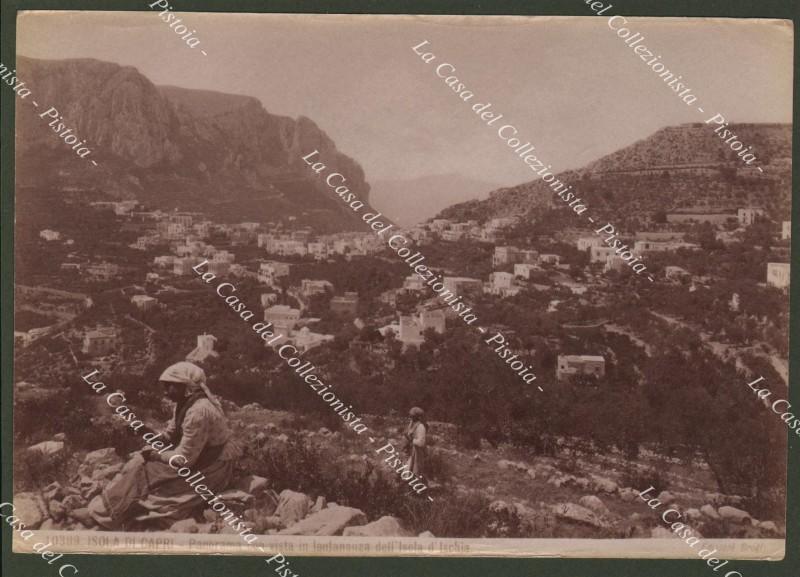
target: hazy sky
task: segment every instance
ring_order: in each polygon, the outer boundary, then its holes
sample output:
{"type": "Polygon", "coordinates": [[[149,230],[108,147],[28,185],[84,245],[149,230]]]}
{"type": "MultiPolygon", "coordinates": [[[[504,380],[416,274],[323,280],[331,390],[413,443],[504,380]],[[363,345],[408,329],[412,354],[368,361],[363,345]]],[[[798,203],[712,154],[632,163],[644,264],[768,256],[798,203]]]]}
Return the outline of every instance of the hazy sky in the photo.
{"type": "Polygon", "coordinates": [[[686,105],[608,26],[607,16],[588,16],[579,18],[297,15],[177,13],[202,42],[193,50],[153,12],[26,12],[18,20],[18,52],[26,56],[52,59],[88,57],[134,66],[155,83],[256,96],[270,113],[311,118],[334,139],[339,149],[363,164],[368,180],[409,178],[432,174],[458,173],[507,186],[530,180],[531,172],[472,110],[470,104],[488,102],[536,146],[541,158],[558,170],[576,168],[644,137],[665,126],[706,120],[717,111],[738,122],[791,122],[792,76],[792,25],[783,21],[716,19],[632,19],[627,27],[645,36],[643,43],[688,85],[708,115],[686,105]],[[456,66],[455,74],[476,95],[467,105],[433,71],[442,61],[456,66]],[[427,65],[410,48],[426,39],[437,60],[427,65]]]}

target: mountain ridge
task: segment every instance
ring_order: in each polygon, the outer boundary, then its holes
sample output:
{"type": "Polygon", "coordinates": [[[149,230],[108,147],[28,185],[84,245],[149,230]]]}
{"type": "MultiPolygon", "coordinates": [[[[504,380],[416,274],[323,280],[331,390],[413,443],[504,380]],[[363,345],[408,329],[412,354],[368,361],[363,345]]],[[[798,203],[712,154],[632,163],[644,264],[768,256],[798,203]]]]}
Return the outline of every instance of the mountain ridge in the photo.
{"type": "Polygon", "coordinates": [[[369,187],[360,164],[338,150],[333,140],[309,118],[302,116],[295,119],[270,113],[257,98],[214,91],[156,85],[135,68],[94,59],[41,60],[18,56],[17,64],[18,76],[26,81],[44,111],[53,106],[81,139],[86,139],[98,167],[76,157],[39,115],[43,111],[17,100],[17,158],[19,183],[25,187],[54,186],[99,191],[112,198],[135,199],[160,208],[171,209],[213,210],[220,220],[273,220],[291,216],[323,229],[361,229],[361,223],[317,180],[304,171],[303,155],[317,148],[330,168],[346,175],[350,188],[362,198],[369,199],[369,187]]]}
{"type": "MultiPolygon", "coordinates": [[[[655,213],[686,207],[727,208],[734,206],[757,206],[766,209],[770,216],[788,219],[791,203],[791,125],[775,123],[746,123],[732,124],[728,127],[748,146],[752,146],[757,159],[751,166],[742,162],[711,128],[700,122],[665,127],[648,136],[577,169],[566,170],[555,175],[560,181],[573,186],[577,195],[595,208],[620,222],[626,220],[633,226],[639,226],[655,213]],[[764,173],[756,170],[760,162],[764,173]]],[[[487,220],[495,217],[520,216],[558,206],[557,199],[549,186],[540,179],[492,191],[488,199],[457,204],[440,212],[438,218],[487,220]]]]}

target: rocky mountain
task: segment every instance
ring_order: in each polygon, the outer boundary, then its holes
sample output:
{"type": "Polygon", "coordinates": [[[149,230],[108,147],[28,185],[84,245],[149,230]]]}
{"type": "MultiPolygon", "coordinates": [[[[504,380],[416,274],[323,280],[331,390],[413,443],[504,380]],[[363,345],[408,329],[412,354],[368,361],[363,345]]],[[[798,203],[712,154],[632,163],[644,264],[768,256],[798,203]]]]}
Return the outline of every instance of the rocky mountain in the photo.
{"type": "Polygon", "coordinates": [[[17,181],[24,187],[97,192],[97,199],[137,199],[159,208],[210,211],[220,220],[277,220],[288,215],[324,229],[355,229],[359,224],[352,214],[318,179],[312,177],[301,157],[317,148],[329,168],[345,175],[352,191],[365,200],[370,190],[359,164],[336,149],[336,145],[312,120],[302,117],[294,119],[269,113],[255,97],[156,85],[134,68],[91,59],[48,61],[19,57],[17,64],[18,75],[33,92],[26,100],[17,99],[17,181]],[[84,160],[49,127],[50,118],[39,118],[51,106],[57,109],[66,127],[83,140],[93,152],[84,160]]]}
{"type": "Polygon", "coordinates": [[[371,194],[373,205],[402,226],[410,226],[429,219],[443,209],[456,203],[469,200],[486,198],[490,191],[496,188],[494,184],[454,174],[442,174],[403,180],[382,180],[373,182],[371,194]]]}
{"type": "MultiPolygon", "coordinates": [[[[619,222],[623,220],[640,223],[652,218],[655,213],[690,207],[711,210],[728,210],[743,206],[764,207],[772,218],[789,219],[791,195],[791,124],[733,124],[727,127],[751,148],[757,159],[751,166],[744,164],[713,130],[705,124],[697,123],[664,128],[644,139],[591,163],[582,169],[562,172],[556,176],[565,183],[571,184],[579,197],[587,201],[589,205],[619,222]]],[[[538,180],[493,191],[487,200],[464,202],[441,211],[440,217],[445,218],[486,220],[495,217],[527,214],[534,210],[564,205],[545,182],[538,180]]]]}

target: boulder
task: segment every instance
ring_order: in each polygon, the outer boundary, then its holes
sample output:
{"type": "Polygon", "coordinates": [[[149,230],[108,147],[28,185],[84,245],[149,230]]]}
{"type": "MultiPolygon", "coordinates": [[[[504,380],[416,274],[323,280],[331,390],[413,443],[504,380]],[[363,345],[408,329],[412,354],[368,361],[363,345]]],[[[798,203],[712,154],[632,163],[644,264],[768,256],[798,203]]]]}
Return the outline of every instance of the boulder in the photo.
{"type": "Polygon", "coordinates": [[[349,526],[366,524],[367,518],[361,510],[349,507],[339,506],[331,506],[321,511],[313,514],[299,522],[278,533],[284,535],[327,536],[339,535],[349,526]]]}
{"type": "Polygon", "coordinates": [[[31,452],[39,453],[45,456],[55,456],[63,452],[65,444],[63,442],[51,440],[52,441],[44,441],[32,446],[27,449],[31,452]]]}
{"type": "Polygon", "coordinates": [[[93,497],[101,493],[102,489],[101,484],[97,481],[95,481],[85,477],[82,477],[79,483],[79,487],[81,494],[86,501],[90,501],[93,497]]]}
{"type": "Polygon", "coordinates": [[[62,485],[58,482],[54,481],[42,489],[41,493],[44,498],[48,500],[57,499],[62,499],[66,494],[62,485]]]}
{"type": "Polygon", "coordinates": [[[40,531],[61,530],[63,528],[61,523],[57,522],[52,519],[46,519],[39,528],[40,531]]]}
{"type": "Polygon", "coordinates": [[[260,443],[266,440],[267,438],[267,434],[262,431],[258,433],[255,437],[256,442],[260,443]]]}
{"type": "Polygon", "coordinates": [[[13,501],[15,509],[13,514],[20,519],[27,529],[37,529],[47,518],[46,509],[44,504],[37,494],[26,492],[15,494],[13,501]]]}
{"type": "Polygon", "coordinates": [[[579,500],[579,504],[584,507],[588,508],[596,513],[603,515],[609,514],[610,512],[606,505],[605,505],[601,499],[596,496],[592,495],[588,495],[583,497],[579,500]]]}
{"type": "Polygon", "coordinates": [[[255,532],[262,534],[266,533],[271,530],[279,530],[285,528],[279,516],[263,516],[258,518],[255,522],[255,532]]]}
{"type": "Polygon", "coordinates": [[[671,504],[675,502],[676,498],[673,494],[666,490],[660,492],[657,498],[662,504],[666,506],[671,504]]]}
{"type": "Polygon", "coordinates": [[[401,523],[397,518],[390,516],[384,516],[377,520],[368,524],[360,526],[351,526],[344,529],[343,536],[372,537],[414,537],[413,533],[403,528],[401,523]]]}
{"type": "Polygon", "coordinates": [[[418,535],[418,538],[422,538],[429,539],[435,538],[435,535],[429,531],[424,531],[418,535]]]}
{"type": "Polygon", "coordinates": [[[87,454],[78,469],[78,474],[82,477],[91,477],[97,468],[107,466],[123,463],[123,461],[116,453],[115,448],[106,448],[93,451],[87,454]]]}
{"type": "Polygon", "coordinates": [[[324,509],[326,505],[326,499],[323,495],[318,496],[314,505],[311,510],[312,514],[318,512],[324,509]]]}
{"type": "Polygon", "coordinates": [[[283,526],[290,527],[307,516],[312,505],[311,499],[305,494],[286,489],[280,493],[278,506],[274,514],[281,518],[283,526]]]}
{"type": "Polygon", "coordinates": [[[223,492],[219,495],[221,501],[222,501],[229,505],[243,509],[252,504],[256,500],[252,494],[237,489],[235,490],[230,490],[223,492]]]}
{"type": "Polygon", "coordinates": [[[685,517],[690,520],[696,520],[701,519],[703,515],[700,510],[699,510],[695,508],[691,508],[685,511],[685,517]]]}
{"type": "Polygon", "coordinates": [[[720,517],[723,519],[740,523],[750,520],[750,515],[745,511],[729,506],[722,506],[717,511],[720,517]]]}
{"type": "Polygon", "coordinates": [[[200,526],[193,518],[189,518],[177,521],[170,526],[168,531],[175,533],[200,533],[200,526]]]}
{"type": "Polygon", "coordinates": [[[89,510],[86,506],[81,508],[75,509],[69,512],[69,516],[77,521],[87,527],[93,527],[97,524],[94,519],[91,515],[89,510]]]}
{"type": "Polygon", "coordinates": [[[573,503],[562,503],[551,507],[551,509],[556,516],[560,518],[579,523],[585,524],[599,528],[608,528],[609,524],[600,519],[594,512],[587,508],[573,503]]]}
{"type": "Polygon", "coordinates": [[[537,478],[536,477],[536,473],[535,469],[531,468],[528,468],[526,472],[529,477],[533,479],[537,478]]]}
{"type": "Polygon", "coordinates": [[[610,479],[600,476],[592,475],[593,486],[594,490],[609,493],[614,493],[618,491],[618,486],[615,482],[610,479]]]}
{"type": "Polygon", "coordinates": [[[93,481],[107,481],[112,479],[115,475],[121,471],[123,467],[123,462],[110,465],[104,465],[95,469],[91,477],[93,481]]]}
{"type": "Polygon", "coordinates": [[[54,441],[60,441],[62,442],[66,440],[66,434],[62,432],[61,432],[54,435],[53,438],[54,441]]]}
{"type": "Polygon", "coordinates": [[[514,468],[514,463],[510,461],[505,459],[502,459],[497,462],[497,466],[501,469],[510,469],[514,468]]]}
{"type": "Polygon", "coordinates": [[[88,501],[79,495],[70,494],[63,499],[62,503],[67,512],[78,508],[85,507],[88,501]]]}
{"type": "Polygon", "coordinates": [[[719,515],[712,505],[707,504],[700,507],[700,512],[708,517],[716,520],[721,519],[719,515]]]}
{"type": "Polygon", "coordinates": [[[758,524],[758,528],[759,528],[765,531],[777,534],[779,531],[775,523],[771,521],[763,521],[758,524]]]}
{"type": "Polygon", "coordinates": [[[674,538],[677,536],[673,532],[663,527],[656,527],[651,530],[650,536],[653,538],[665,539],[666,538],[674,538]]]}
{"type": "Polygon", "coordinates": [[[622,501],[627,502],[633,502],[638,496],[638,492],[633,489],[629,487],[619,489],[619,494],[622,501]]]}
{"type": "Polygon", "coordinates": [[[255,475],[249,475],[239,480],[237,487],[248,494],[257,495],[267,489],[268,484],[268,480],[263,477],[255,475]]]}
{"type": "Polygon", "coordinates": [[[289,438],[285,433],[284,433],[275,437],[275,440],[285,443],[288,442],[289,438]]]}
{"type": "Polygon", "coordinates": [[[61,521],[65,516],[67,511],[63,504],[59,501],[55,499],[51,499],[47,504],[47,508],[49,512],[51,517],[56,521],[61,521]]]}

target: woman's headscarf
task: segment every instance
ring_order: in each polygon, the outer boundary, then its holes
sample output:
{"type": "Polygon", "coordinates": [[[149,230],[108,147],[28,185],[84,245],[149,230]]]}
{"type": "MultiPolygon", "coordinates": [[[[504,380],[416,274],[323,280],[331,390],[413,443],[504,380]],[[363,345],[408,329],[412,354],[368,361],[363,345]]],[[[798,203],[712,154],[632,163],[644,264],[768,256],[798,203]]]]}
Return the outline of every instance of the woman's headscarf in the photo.
{"type": "MultiPolygon", "coordinates": [[[[419,407],[415,406],[410,409],[409,413],[409,417],[411,417],[413,423],[413,417],[418,417],[418,422],[422,423],[425,428],[426,433],[428,429],[428,424],[425,418],[425,413],[423,409],[419,407]]],[[[410,431],[410,425],[409,428],[410,431]]]]}
{"type": "Polygon", "coordinates": [[[161,381],[186,384],[187,390],[187,394],[193,394],[201,390],[213,405],[224,414],[221,404],[218,398],[211,393],[206,383],[206,376],[204,370],[193,363],[186,361],[181,361],[170,366],[164,370],[159,379],[161,381]]]}

